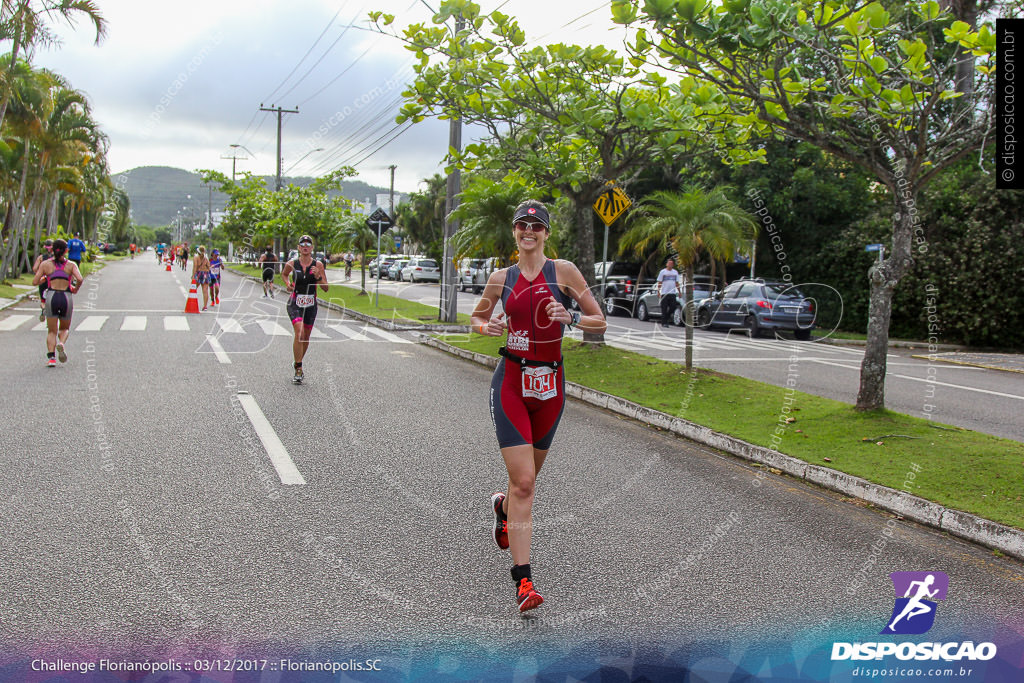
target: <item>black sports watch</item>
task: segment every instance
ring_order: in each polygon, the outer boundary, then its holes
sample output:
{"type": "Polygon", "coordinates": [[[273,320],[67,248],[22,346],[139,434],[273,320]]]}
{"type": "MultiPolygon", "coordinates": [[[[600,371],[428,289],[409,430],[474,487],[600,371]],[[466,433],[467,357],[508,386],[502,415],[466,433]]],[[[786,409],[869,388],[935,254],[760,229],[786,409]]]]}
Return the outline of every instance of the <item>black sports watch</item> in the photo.
{"type": "Polygon", "coordinates": [[[570,312],[571,320],[567,327],[571,329],[580,323],[581,317],[581,313],[574,311],[570,312]]]}

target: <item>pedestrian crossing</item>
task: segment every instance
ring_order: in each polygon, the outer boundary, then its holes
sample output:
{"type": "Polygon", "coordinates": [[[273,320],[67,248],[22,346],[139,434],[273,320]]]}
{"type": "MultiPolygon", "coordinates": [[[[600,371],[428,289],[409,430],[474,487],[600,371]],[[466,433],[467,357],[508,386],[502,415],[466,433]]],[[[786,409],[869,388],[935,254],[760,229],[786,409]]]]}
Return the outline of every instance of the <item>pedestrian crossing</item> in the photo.
{"type": "MultiPolygon", "coordinates": [[[[293,337],[292,328],[270,317],[217,317],[212,320],[207,316],[199,317],[183,315],[131,315],[117,316],[94,314],[86,314],[73,318],[72,330],[76,332],[105,332],[114,331],[128,333],[158,330],[165,332],[188,332],[196,330],[224,337],[238,335],[259,334],[272,337],[293,337]]],[[[416,342],[388,331],[380,329],[363,322],[353,321],[349,322],[333,322],[314,327],[311,333],[311,340],[323,340],[373,342],[386,342],[398,344],[410,344],[416,342]]],[[[0,332],[11,332],[19,330],[29,330],[33,332],[46,332],[46,322],[39,322],[37,315],[13,314],[0,320],[0,332]]]]}
{"type": "MultiPolygon", "coordinates": [[[[268,315],[247,315],[215,317],[173,314],[136,314],[112,315],[95,313],[85,314],[77,313],[72,326],[73,331],[90,332],[105,332],[114,331],[129,334],[148,331],[177,332],[199,331],[226,339],[241,339],[244,334],[292,338],[293,332],[288,320],[268,315]]],[[[792,355],[799,355],[806,359],[808,352],[835,360],[846,360],[847,356],[861,357],[862,350],[783,340],[753,339],[744,334],[716,333],[698,333],[694,339],[694,355],[725,361],[749,361],[766,360],[766,351],[775,359],[784,359],[792,355]]],[[[684,338],[681,331],[643,331],[634,329],[610,327],[605,336],[606,343],[612,347],[668,359],[679,359],[684,352],[684,338]]],[[[399,344],[410,344],[416,341],[359,321],[340,321],[328,319],[315,326],[311,334],[311,341],[385,342],[399,344]]],[[[38,321],[38,315],[14,313],[0,320],[0,333],[28,329],[34,332],[46,331],[46,324],[38,321]]],[[[582,332],[573,329],[565,334],[568,339],[582,340],[582,332]]]]}

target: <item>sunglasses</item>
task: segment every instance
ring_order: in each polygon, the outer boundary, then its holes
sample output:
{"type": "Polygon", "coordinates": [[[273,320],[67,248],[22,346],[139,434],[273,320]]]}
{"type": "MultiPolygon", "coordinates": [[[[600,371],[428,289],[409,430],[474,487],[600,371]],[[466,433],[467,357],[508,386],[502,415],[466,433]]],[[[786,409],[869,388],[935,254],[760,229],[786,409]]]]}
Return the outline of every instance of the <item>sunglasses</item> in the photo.
{"type": "Polygon", "coordinates": [[[526,231],[539,232],[547,230],[543,223],[534,221],[519,221],[514,224],[515,229],[526,231]]]}
{"type": "Polygon", "coordinates": [[[305,242],[300,242],[299,241],[298,246],[307,246],[311,247],[313,246],[312,242],[307,242],[303,241],[305,242]]]}

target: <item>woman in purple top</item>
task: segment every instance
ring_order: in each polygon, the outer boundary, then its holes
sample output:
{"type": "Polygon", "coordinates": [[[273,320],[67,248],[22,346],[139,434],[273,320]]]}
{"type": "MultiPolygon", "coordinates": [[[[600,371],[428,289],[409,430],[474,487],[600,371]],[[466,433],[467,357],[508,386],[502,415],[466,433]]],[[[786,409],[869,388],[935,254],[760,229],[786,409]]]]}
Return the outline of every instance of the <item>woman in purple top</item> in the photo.
{"type": "Polygon", "coordinates": [[[67,243],[60,238],[53,242],[52,258],[41,263],[33,279],[33,284],[38,285],[45,282],[47,287],[44,312],[47,325],[47,367],[55,367],[57,362],[54,356],[58,354],[61,364],[67,361],[65,346],[69,334],[73,309],[73,294],[78,291],[84,279],[77,265],[66,257],[67,243]]]}

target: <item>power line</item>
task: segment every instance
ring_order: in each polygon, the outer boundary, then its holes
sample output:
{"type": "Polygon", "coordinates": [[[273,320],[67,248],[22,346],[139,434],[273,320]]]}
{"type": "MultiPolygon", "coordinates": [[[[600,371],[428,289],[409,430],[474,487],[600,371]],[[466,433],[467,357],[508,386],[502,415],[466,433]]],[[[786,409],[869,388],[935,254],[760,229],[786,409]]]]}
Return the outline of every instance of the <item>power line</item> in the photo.
{"type": "MultiPolygon", "coordinates": [[[[292,70],[270,94],[263,99],[267,101],[271,100],[274,96],[285,84],[298,69],[331,27],[344,8],[348,1],[345,0],[333,17],[329,20],[321,33],[311,45],[303,56],[292,70]]],[[[289,93],[285,93],[282,98],[287,94],[289,93]]]]}
{"type": "Polygon", "coordinates": [[[371,45],[336,76],[318,91],[305,100],[299,103],[299,106],[303,106],[311,100],[318,96],[337,81],[342,76],[352,68],[374,47],[371,45]]]}
{"type": "Polygon", "coordinates": [[[284,93],[281,96],[282,98],[288,95],[306,79],[312,72],[326,57],[341,40],[353,25],[353,23],[351,23],[346,26],[344,30],[324,52],[316,62],[312,64],[303,76],[284,93]]]}

